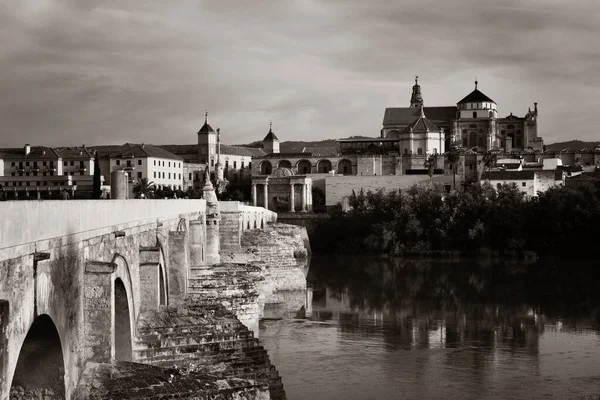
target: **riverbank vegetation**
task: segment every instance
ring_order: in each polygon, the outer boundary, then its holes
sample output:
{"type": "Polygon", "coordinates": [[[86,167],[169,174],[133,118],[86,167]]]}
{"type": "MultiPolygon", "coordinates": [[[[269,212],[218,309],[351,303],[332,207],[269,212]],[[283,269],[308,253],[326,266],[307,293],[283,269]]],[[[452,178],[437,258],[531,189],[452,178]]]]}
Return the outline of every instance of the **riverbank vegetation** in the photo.
{"type": "Polygon", "coordinates": [[[502,185],[496,188],[486,183],[473,185],[464,191],[445,192],[441,187],[433,185],[414,186],[404,191],[356,192],[349,199],[352,210],[346,213],[336,213],[321,226],[313,246],[316,251],[340,253],[369,253],[402,256],[427,253],[452,254],[458,251],[462,254],[521,255],[527,252],[534,252],[541,257],[595,258],[600,256],[600,246],[596,244],[600,230],[600,190],[596,188],[577,189],[562,187],[553,188],[530,200],[525,200],[523,195],[515,185],[502,185]]]}

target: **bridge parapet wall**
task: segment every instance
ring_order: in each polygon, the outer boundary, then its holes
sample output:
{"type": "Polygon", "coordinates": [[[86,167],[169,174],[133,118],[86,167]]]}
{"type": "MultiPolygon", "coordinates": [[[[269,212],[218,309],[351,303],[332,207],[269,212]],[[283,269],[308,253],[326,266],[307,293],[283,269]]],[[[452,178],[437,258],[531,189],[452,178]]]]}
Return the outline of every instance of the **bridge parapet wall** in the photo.
{"type": "Polygon", "coordinates": [[[0,208],[0,249],[16,246],[67,235],[87,232],[92,233],[96,230],[117,225],[132,223],[137,226],[142,221],[153,222],[176,215],[204,212],[206,206],[205,201],[200,199],[188,200],[73,200],[67,201],[53,200],[37,201],[12,201],[4,202],[0,208]]]}
{"type": "Polygon", "coordinates": [[[277,214],[274,212],[261,207],[249,206],[237,201],[220,201],[220,208],[221,218],[220,235],[221,251],[232,251],[241,249],[241,240],[242,232],[249,229],[260,229],[265,227],[269,224],[277,222],[277,214]]]}

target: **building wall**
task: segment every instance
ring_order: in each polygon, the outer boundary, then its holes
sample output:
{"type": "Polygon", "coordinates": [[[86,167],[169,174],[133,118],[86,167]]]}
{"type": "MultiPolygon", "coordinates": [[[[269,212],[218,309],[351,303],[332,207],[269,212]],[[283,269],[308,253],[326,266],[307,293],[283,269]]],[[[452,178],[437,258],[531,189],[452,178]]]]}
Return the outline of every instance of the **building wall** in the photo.
{"type": "Polygon", "coordinates": [[[532,196],[536,196],[536,190],[535,179],[526,179],[522,180],[512,179],[507,179],[503,180],[499,179],[490,179],[489,182],[495,189],[500,185],[506,184],[510,185],[515,184],[519,190],[525,194],[527,198],[531,198],[532,196]]]}
{"type": "Polygon", "coordinates": [[[361,190],[361,187],[365,191],[377,191],[381,189],[388,190],[401,189],[405,189],[415,184],[423,182],[429,182],[429,175],[405,175],[403,176],[333,176],[326,178],[326,206],[329,207],[339,204],[343,204],[344,198],[350,196],[353,190],[357,192],[361,190]]]}
{"type": "Polygon", "coordinates": [[[169,186],[173,189],[182,189],[183,185],[183,160],[168,159],[153,157],[140,157],[138,158],[111,158],[109,165],[110,171],[119,170],[123,169],[127,170],[131,168],[128,172],[131,180],[135,181],[139,178],[146,178],[158,187],[162,187],[169,186]]]}

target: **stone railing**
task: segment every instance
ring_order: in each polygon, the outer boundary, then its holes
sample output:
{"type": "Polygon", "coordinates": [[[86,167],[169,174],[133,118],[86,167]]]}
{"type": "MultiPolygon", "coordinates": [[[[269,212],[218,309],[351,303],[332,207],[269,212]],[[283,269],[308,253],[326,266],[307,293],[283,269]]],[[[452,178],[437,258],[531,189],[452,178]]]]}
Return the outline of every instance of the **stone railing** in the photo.
{"type": "Polygon", "coordinates": [[[147,200],[79,200],[9,201],[0,203],[0,249],[11,247],[58,237],[92,231],[104,228],[131,223],[156,222],[161,219],[182,214],[205,213],[206,205],[204,200],[147,200]]]}

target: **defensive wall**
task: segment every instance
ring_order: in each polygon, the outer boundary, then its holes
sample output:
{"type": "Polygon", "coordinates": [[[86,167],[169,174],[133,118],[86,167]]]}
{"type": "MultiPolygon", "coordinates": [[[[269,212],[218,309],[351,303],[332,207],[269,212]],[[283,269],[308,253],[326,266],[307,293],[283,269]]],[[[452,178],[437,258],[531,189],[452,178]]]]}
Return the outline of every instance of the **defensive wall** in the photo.
{"type": "Polygon", "coordinates": [[[240,318],[248,307],[259,314],[263,311],[258,307],[276,289],[306,286],[290,261],[302,256],[302,233],[275,223],[278,216],[271,211],[234,202],[211,202],[209,197],[208,205],[206,200],[151,200],[9,201],[1,204],[0,213],[0,399],[16,398],[143,398],[159,394],[165,398],[214,398],[285,398],[280,378],[253,333],[258,323],[241,324],[240,318]],[[226,286],[218,298],[203,295],[192,283],[203,285],[217,281],[226,286]],[[177,391],[172,384],[144,384],[136,374],[162,376],[177,381],[177,391]],[[254,246],[264,238],[259,231],[277,238],[248,257],[249,244],[254,246]],[[185,374],[164,370],[176,361],[179,366],[197,365],[185,374]],[[219,371],[210,371],[212,364],[220,364],[219,371]],[[248,259],[243,262],[232,260],[241,255],[248,259]],[[122,378],[113,381],[110,376],[122,378]]]}

